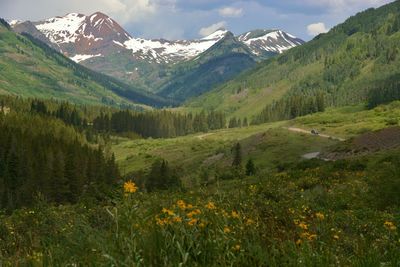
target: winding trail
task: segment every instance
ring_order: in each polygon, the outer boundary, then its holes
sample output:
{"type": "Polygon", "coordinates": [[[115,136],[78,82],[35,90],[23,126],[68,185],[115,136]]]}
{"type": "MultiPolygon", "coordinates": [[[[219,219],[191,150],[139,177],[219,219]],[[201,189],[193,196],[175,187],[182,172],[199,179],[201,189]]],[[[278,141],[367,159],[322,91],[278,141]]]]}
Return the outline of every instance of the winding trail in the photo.
{"type": "Polygon", "coordinates": [[[202,140],[206,137],[212,135],[214,135],[214,133],[205,133],[207,134],[198,135],[197,138],[200,138],[198,139],[202,140]]]}
{"type": "Polygon", "coordinates": [[[285,129],[286,129],[293,132],[302,133],[312,135],[318,136],[323,138],[327,138],[337,140],[342,142],[347,140],[339,137],[337,137],[324,134],[313,134],[310,130],[300,129],[302,128],[290,127],[285,127],[285,129]]]}

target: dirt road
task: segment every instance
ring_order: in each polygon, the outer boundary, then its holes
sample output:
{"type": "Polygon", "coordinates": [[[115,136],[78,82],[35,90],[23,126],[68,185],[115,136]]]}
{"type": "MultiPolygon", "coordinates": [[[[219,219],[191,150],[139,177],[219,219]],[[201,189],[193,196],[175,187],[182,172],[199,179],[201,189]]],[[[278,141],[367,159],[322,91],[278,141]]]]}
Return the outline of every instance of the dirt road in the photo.
{"type": "Polygon", "coordinates": [[[200,138],[198,139],[202,140],[206,137],[215,134],[213,133],[205,133],[207,134],[198,135],[197,138],[200,138]]]}
{"type": "Polygon", "coordinates": [[[324,134],[319,134],[317,135],[310,132],[312,131],[299,128],[293,127],[288,127],[287,130],[294,132],[307,134],[312,135],[318,136],[324,138],[328,138],[340,141],[345,141],[345,139],[328,135],[324,134]]]}

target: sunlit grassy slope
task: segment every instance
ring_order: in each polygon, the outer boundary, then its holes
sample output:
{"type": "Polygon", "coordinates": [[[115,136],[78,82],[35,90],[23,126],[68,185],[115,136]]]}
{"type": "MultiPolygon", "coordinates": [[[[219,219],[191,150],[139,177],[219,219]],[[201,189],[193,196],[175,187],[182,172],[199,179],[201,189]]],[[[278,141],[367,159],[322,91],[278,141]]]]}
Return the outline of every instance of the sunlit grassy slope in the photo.
{"type": "Polygon", "coordinates": [[[289,121],[285,121],[241,128],[226,129],[171,139],[141,139],[135,140],[115,139],[112,149],[123,172],[128,173],[148,168],[156,158],[168,159],[172,165],[181,166],[188,175],[201,168],[216,164],[229,165],[231,160],[231,148],[235,142],[241,142],[245,155],[245,159],[252,158],[260,168],[273,170],[282,162],[296,162],[306,153],[321,151],[326,147],[335,144],[337,141],[301,133],[292,132],[285,128],[292,127],[297,127],[307,130],[315,129],[322,133],[345,139],[370,131],[381,129],[390,126],[389,122],[400,117],[400,102],[394,102],[391,104],[378,107],[372,110],[366,110],[363,105],[329,109],[325,112],[302,117],[289,121]]]}

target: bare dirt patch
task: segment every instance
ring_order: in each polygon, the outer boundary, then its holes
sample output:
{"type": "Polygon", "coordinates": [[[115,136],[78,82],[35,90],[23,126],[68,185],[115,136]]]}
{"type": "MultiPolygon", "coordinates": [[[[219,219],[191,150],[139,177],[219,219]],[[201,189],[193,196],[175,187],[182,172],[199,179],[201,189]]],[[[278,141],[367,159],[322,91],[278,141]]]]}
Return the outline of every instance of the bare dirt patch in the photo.
{"type": "Polygon", "coordinates": [[[364,155],[376,152],[378,151],[391,149],[400,148],[400,127],[395,127],[387,128],[382,130],[371,132],[366,133],[356,137],[344,142],[338,146],[329,151],[322,153],[321,156],[328,159],[333,160],[341,159],[356,156],[364,155]]]}

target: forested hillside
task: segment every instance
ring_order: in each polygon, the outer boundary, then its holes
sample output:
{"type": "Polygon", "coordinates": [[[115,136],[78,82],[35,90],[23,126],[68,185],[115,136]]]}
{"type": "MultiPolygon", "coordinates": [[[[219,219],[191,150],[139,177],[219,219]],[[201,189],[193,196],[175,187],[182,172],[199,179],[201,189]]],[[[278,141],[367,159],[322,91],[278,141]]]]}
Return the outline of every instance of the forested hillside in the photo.
{"type": "Polygon", "coordinates": [[[398,98],[398,77],[400,66],[399,50],[398,45],[400,41],[400,0],[377,9],[369,9],[350,18],[344,23],[335,27],[327,33],[319,35],[313,40],[302,46],[294,48],[277,57],[266,61],[258,65],[254,70],[244,73],[234,80],[205,95],[198,98],[188,104],[188,108],[200,108],[221,110],[239,117],[250,117],[256,123],[272,120],[285,119],[322,110],[327,106],[337,106],[365,102],[369,102],[371,106],[398,98]]]}
{"type": "Polygon", "coordinates": [[[172,105],[173,103],[156,96],[147,93],[143,93],[138,89],[132,87],[110,77],[95,72],[75,63],[49,47],[40,41],[29,36],[16,34],[10,30],[8,25],[4,20],[0,25],[0,52],[2,59],[0,63],[0,93],[30,97],[52,98],[62,100],[66,100],[81,104],[100,105],[98,104],[120,107],[128,107],[132,108],[141,104],[160,107],[172,105]]]}
{"type": "Polygon", "coordinates": [[[108,194],[110,189],[119,179],[119,171],[116,166],[113,155],[105,155],[101,148],[89,144],[84,136],[71,126],[67,126],[60,120],[44,116],[24,113],[11,112],[3,112],[3,106],[0,111],[0,209],[10,211],[23,206],[30,206],[40,201],[45,201],[57,203],[75,203],[83,197],[101,198],[108,194]]]}

